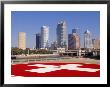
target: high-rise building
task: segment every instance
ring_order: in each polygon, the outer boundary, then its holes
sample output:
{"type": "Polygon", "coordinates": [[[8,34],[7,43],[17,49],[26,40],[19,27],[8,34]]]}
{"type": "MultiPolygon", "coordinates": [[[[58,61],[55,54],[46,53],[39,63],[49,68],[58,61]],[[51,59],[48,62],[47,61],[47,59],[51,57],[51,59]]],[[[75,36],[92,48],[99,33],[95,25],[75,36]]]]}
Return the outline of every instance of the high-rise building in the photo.
{"type": "Polygon", "coordinates": [[[89,30],[86,30],[84,33],[84,48],[90,49],[93,48],[92,40],[91,33],[89,30]]]}
{"type": "Polygon", "coordinates": [[[46,26],[42,26],[41,29],[41,48],[48,48],[49,42],[48,44],[49,40],[49,27],[46,26]]]}
{"type": "Polygon", "coordinates": [[[56,31],[57,35],[57,40],[58,48],[66,48],[66,50],[68,46],[67,41],[67,29],[66,22],[64,21],[60,21],[57,25],[57,30],[56,28],[57,33],[56,31]]]}
{"type": "Polygon", "coordinates": [[[95,40],[97,39],[93,38],[92,41],[93,48],[95,49],[95,40]]]}
{"type": "Polygon", "coordinates": [[[41,46],[41,35],[42,34],[38,33],[36,35],[36,49],[39,49],[41,46]]]}
{"type": "Polygon", "coordinates": [[[93,45],[94,49],[100,49],[100,39],[98,38],[96,38],[93,45]]]}
{"type": "Polygon", "coordinates": [[[72,34],[69,34],[68,37],[68,49],[70,50],[75,49],[79,49],[80,47],[80,38],[76,31],[76,29],[73,29],[72,32],[72,34]]]}
{"type": "Polygon", "coordinates": [[[76,28],[74,29],[72,29],[72,33],[79,33],[77,31],[79,30],[76,28]]]}
{"type": "Polygon", "coordinates": [[[19,32],[18,39],[18,48],[21,49],[26,49],[26,33],[24,32],[19,32]]]}

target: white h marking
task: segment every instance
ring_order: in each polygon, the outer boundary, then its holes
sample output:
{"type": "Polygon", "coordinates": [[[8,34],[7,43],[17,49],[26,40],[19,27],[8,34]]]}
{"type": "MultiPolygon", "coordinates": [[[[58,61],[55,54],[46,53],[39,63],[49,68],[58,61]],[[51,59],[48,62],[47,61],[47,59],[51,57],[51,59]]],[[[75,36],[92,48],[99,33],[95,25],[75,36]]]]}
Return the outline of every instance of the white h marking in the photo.
{"type": "Polygon", "coordinates": [[[84,71],[91,72],[95,72],[99,70],[101,69],[99,69],[85,68],[81,68],[77,66],[83,66],[80,64],[69,64],[56,66],[54,65],[48,65],[40,64],[36,64],[34,65],[27,65],[30,66],[36,66],[41,68],[36,69],[26,70],[24,71],[35,72],[40,73],[44,73],[53,71],[65,69],[68,70],[73,70],[84,71]]]}

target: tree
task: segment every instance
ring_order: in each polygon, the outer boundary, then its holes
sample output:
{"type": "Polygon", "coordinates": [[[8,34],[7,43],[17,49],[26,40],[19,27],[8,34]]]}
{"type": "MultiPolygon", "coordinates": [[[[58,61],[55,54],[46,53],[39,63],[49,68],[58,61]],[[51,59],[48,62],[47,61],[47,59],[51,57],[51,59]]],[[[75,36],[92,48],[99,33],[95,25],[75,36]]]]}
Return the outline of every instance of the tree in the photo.
{"type": "Polygon", "coordinates": [[[23,50],[16,47],[12,47],[11,50],[11,55],[16,55],[23,54],[23,50]]]}

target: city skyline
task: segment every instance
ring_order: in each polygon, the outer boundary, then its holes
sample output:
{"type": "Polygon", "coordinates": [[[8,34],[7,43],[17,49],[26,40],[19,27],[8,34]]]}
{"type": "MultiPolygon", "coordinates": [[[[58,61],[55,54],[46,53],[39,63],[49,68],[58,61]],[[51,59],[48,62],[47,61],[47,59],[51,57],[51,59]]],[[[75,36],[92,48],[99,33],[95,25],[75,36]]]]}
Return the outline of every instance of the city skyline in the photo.
{"type": "MultiPolygon", "coordinates": [[[[57,23],[62,20],[66,21],[67,25],[67,35],[72,33],[72,29],[77,28],[79,29],[78,33],[81,39],[81,43],[85,43],[83,42],[84,38],[84,33],[88,28],[92,34],[92,38],[95,38],[100,37],[100,12],[96,11],[88,12],[90,11],[84,12],[86,11],[79,12],[81,11],[76,12],[72,11],[66,12],[68,11],[56,12],[57,11],[51,12],[46,11],[40,12],[36,12],[38,11],[32,12],[22,12],[18,11],[16,12],[12,12],[12,47],[18,47],[17,39],[18,35],[18,32],[25,32],[26,34],[26,47],[28,48],[32,48],[36,46],[35,43],[36,45],[35,39],[35,35],[33,34],[40,33],[40,27],[44,25],[49,26],[49,42],[52,41],[50,42],[56,41],[56,33],[57,23]]],[[[85,44],[81,44],[81,47],[85,46],[83,45],[85,44]]]]}

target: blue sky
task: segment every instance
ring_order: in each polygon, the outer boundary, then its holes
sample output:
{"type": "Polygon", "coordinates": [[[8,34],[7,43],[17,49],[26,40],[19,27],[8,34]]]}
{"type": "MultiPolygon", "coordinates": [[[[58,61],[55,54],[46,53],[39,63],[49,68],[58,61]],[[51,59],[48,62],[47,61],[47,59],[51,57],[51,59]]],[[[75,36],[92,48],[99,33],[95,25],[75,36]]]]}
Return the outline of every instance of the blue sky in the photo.
{"type": "Polygon", "coordinates": [[[92,38],[95,38],[100,37],[100,12],[98,11],[12,11],[11,14],[11,38],[12,47],[17,47],[18,45],[18,32],[26,32],[26,47],[29,48],[33,48],[35,45],[35,36],[34,34],[41,32],[41,26],[45,25],[48,26],[49,26],[49,41],[51,42],[56,41],[56,31],[57,23],[62,20],[65,20],[67,24],[67,30],[69,35],[72,31],[72,29],[77,28],[79,29],[78,32],[79,35],[81,40],[81,47],[83,47],[84,33],[84,31],[88,29],[92,34],[92,38]]]}

